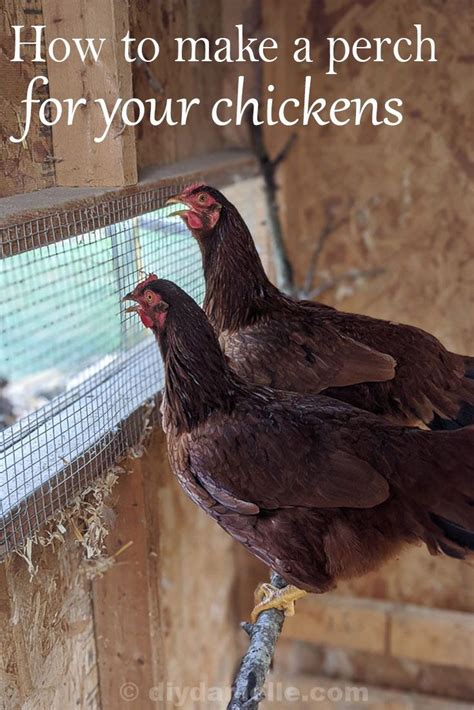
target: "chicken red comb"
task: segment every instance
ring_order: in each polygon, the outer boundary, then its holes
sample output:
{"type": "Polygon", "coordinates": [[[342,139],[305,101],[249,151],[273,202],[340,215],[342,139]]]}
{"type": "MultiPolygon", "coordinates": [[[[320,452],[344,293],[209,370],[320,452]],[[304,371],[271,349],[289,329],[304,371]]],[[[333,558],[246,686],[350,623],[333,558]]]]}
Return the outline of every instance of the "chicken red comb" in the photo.
{"type": "Polygon", "coordinates": [[[185,194],[190,194],[196,190],[196,189],[205,187],[204,183],[195,182],[186,187],[182,192],[183,196],[185,194]]]}
{"type": "Polygon", "coordinates": [[[136,285],[135,290],[144,288],[147,284],[152,282],[156,280],[158,280],[158,278],[155,274],[151,273],[144,279],[136,285]]]}

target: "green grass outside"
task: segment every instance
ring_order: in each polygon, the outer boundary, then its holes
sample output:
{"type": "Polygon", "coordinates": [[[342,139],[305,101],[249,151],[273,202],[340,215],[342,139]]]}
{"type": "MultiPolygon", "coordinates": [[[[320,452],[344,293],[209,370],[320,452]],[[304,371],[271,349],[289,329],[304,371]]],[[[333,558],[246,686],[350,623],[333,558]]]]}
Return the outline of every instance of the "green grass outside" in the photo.
{"type": "MultiPolygon", "coordinates": [[[[114,256],[112,231],[101,230],[4,259],[0,263],[0,376],[13,380],[47,369],[56,368],[66,373],[74,373],[103,356],[131,346],[148,335],[136,317],[123,318],[120,298],[144,276],[137,271],[139,267],[175,281],[192,295],[198,302],[202,302],[204,289],[199,248],[184,227],[171,221],[162,223],[161,228],[145,224],[143,218],[114,225],[116,248],[114,256]]],[[[151,214],[149,218],[164,217],[164,210],[151,214]]]]}

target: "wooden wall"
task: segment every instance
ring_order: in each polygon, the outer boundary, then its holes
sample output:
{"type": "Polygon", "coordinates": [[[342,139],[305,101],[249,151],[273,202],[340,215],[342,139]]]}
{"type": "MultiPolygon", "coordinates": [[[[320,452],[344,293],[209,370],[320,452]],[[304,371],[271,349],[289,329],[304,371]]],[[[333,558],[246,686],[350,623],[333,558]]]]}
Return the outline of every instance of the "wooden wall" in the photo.
{"type": "MultiPolygon", "coordinates": [[[[315,44],[315,64],[298,66],[282,60],[265,66],[265,84],[274,83],[279,96],[300,96],[305,74],[312,74],[315,95],[333,100],[339,97],[403,97],[405,121],[396,128],[366,124],[359,127],[310,126],[297,129],[298,139],[280,174],[281,202],[296,279],[302,284],[308,256],[326,219],[327,209],[346,219],[327,244],[320,270],[335,276],[350,268],[382,267],[386,272],[354,293],[343,288],[328,295],[327,300],[343,308],[412,323],[436,333],[451,349],[474,351],[474,337],[471,314],[474,303],[473,275],[474,243],[471,227],[474,167],[470,136],[474,128],[471,106],[473,102],[472,57],[467,50],[471,43],[472,2],[466,0],[444,3],[433,0],[359,0],[326,0],[321,2],[273,0],[263,4],[265,31],[278,37],[283,57],[291,53],[291,41],[298,36],[310,36],[315,44]],[[346,38],[413,35],[413,23],[422,23],[424,35],[436,38],[438,63],[399,63],[392,58],[382,64],[349,62],[337,66],[338,76],[326,76],[325,37],[342,36],[346,38]]],[[[277,127],[268,131],[268,141],[277,148],[293,129],[277,127]]]]}

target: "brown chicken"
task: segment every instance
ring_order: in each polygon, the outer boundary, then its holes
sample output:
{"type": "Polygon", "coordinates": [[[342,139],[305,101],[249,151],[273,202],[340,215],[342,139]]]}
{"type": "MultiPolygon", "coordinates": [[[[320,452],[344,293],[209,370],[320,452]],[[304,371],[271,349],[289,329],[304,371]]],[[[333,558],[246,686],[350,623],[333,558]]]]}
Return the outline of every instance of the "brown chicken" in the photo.
{"type": "Polygon", "coordinates": [[[220,338],[221,344],[234,369],[247,380],[281,389],[317,394],[324,389],[326,394],[385,417],[391,422],[406,425],[424,424],[433,429],[462,427],[474,423],[474,359],[449,352],[435,337],[415,327],[343,312],[315,302],[293,300],[282,293],[268,280],[249,231],[238,211],[218,190],[202,185],[188,187],[182,194],[170,199],[169,203],[184,203],[188,208],[177,212],[185,221],[201,248],[206,286],[204,309],[220,338]]]}
{"type": "Polygon", "coordinates": [[[151,275],[126,297],[137,302],[131,308],[156,335],[164,362],[165,378],[162,412],[171,466],[187,494],[237,540],[286,579],[290,586],[280,593],[265,585],[253,615],[273,606],[292,612],[293,601],[307,592],[323,592],[334,587],[338,580],[360,575],[374,569],[409,543],[424,542],[432,554],[439,552],[462,559],[474,546],[474,508],[471,504],[474,493],[474,428],[435,432],[391,425],[377,416],[324,396],[281,392],[265,386],[249,385],[229,368],[214,331],[200,307],[176,285],[151,275]]]}

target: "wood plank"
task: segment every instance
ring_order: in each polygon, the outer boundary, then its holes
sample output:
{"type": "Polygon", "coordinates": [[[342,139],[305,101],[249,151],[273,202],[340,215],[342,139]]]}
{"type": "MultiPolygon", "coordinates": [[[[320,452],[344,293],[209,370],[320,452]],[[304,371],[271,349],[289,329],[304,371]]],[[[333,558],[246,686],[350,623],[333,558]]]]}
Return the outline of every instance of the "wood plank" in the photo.
{"type": "Polygon", "coordinates": [[[447,666],[474,669],[474,617],[473,613],[421,607],[414,605],[401,605],[369,599],[326,594],[320,596],[312,595],[299,602],[297,614],[285,624],[283,638],[349,648],[447,666]]]}
{"type": "MultiPolygon", "coordinates": [[[[243,24],[245,37],[261,37],[268,35],[262,24],[262,0],[241,0],[237,3],[233,0],[221,0],[221,8],[222,20],[221,35],[235,41],[236,32],[235,25],[243,24]]],[[[220,65],[221,85],[221,96],[233,99],[236,95],[238,76],[244,76],[244,87],[243,100],[260,97],[260,85],[262,80],[263,62],[227,62],[220,65]]],[[[245,119],[239,127],[234,121],[227,125],[219,128],[225,138],[226,145],[249,147],[249,128],[245,119]]]]}
{"type": "Polygon", "coordinates": [[[474,566],[461,563],[457,560],[441,555],[434,556],[428,554],[425,545],[407,547],[399,557],[388,561],[381,569],[371,572],[366,575],[342,582],[338,585],[337,592],[345,596],[357,596],[374,598],[404,604],[411,604],[427,607],[439,608],[470,612],[474,612],[474,566]]]}
{"type": "Polygon", "coordinates": [[[454,665],[474,670],[474,614],[454,611],[422,608],[410,605],[406,605],[401,607],[392,609],[390,613],[390,651],[392,655],[440,665],[454,665]]]}
{"type": "Polygon", "coordinates": [[[397,689],[407,692],[412,692],[450,698],[460,701],[474,701],[474,680],[472,670],[465,668],[428,663],[387,654],[375,654],[361,650],[317,644],[317,639],[312,643],[280,639],[274,665],[274,674],[284,678],[291,675],[326,675],[331,678],[337,678],[343,684],[363,685],[397,689]]]}
{"type": "Polygon", "coordinates": [[[102,706],[108,708],[118,709],[127,706],[126,682],[132,693],[136,692],[140,700],[140,707],[145,710],[153,708],[154,704],[149,697],[149,690],[158,682],[156,678],[159,668],[155,660],[157,651],[162,643],[160,635],[154,633],[152,642],[152,625],[157,629],[150,601],[151,572],[146,510],[146,499],[143,470],[140,460],[127,462],[128,473],[120,478],[116,508],[116,522],[107,539],[107,550],[110,555],[118,552],[126,543],[132,543],[106,575],[93,581],[93,600],[102,706]]]}
{"type": "Polygon", "coordinates": [[[93,582],[97,641],[102,707],[117,710],[130,707],[131,703],[119,695],[124,682],[138,695],[136,706],[144,709],[157,707],[157,700],[150,700],[150,692],[166,692],[167,684],[180,690],[200,687],[200,683],[222,687],[227,685],[238,657],[237,635],[238,622],[234,607],[234,542],[209,518],[186,497],[169,468],[163,432],[156,430],[143,457],[127,463],[130,473],[119,479],[115,509],[116,519],[108,538],[108,552],[113,553],[132,540],[132,545],[118,557],[117,564],[93,582]],[[217,564],[209,564],[210,555],[217,564]]]}
{"type": "Polygon", "coordinates": [[[321,644],[326,644],[366,650],[375,653],[384,653],[386,649],[386,635],[390,605],[372,600],[338,597],[327,594],[322,596],[312,595],[298,603],[296,616],[286,621],[283,633],[283,637],[321,644]]]}
{"type": "Polygon", "coordinates": [[[60,0],[43,0],[43,8],[47,43],[59,35],[71,42],[73,37],[91,38],[105,38],[99,62],[89,61],[82,62],[73,48],[67,61],[59,63],[48,59],[48,69],[51,95],[61,101],[67,98],[87,98],[88,104],[77,111],[73,125],[67,126],[64,116],[53,128],[53,146],[56,165],[56,184],[72,186],[120,186],[134,184],[137,179],[134,127],[122,127],[119,116],[115,117],[109,132],[103,143],[95,143],[93,138],[103,133],[104,123],[100,107],[94,103],[94,99],[103,98],[109,108],[115,104],[116,99],[120,97],[125,101],[133,96],[131,66],[125,60],[120,41],[129,28],[127,1],[103,0],[99,3],[77,2],[64,2],[60,0]]]}

